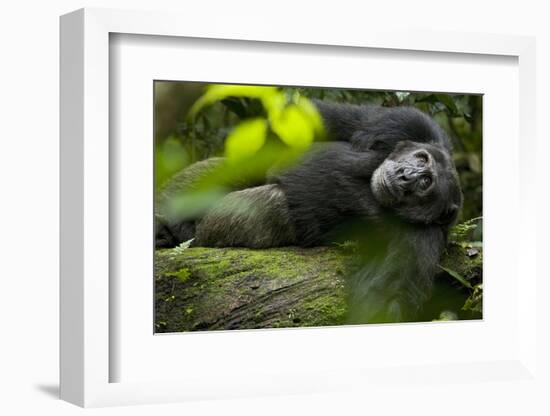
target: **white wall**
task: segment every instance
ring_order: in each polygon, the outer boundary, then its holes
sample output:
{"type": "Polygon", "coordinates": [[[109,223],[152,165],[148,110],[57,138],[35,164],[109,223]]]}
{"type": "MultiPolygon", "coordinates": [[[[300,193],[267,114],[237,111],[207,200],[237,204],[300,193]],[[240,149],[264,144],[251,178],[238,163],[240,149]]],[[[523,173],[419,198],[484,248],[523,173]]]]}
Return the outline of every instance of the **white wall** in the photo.
{"type": "MultiPolygon", "coordinates": [[[[338,31],[338,25],[366,25],[370,24],[399,25],[447,30],[536,35],[538,44],[538,122],[539,138],[550,138],[550,131],[546,119],[550,113],[550,106],[546,97],[550,92],[550,16],[543,1],[504,1],[456,0],[452,2],[411,0],[395,1],[340,0],[328,2],[314,1],[225,1],[197,0],[193,1],[143,0],[79,1],[57,0],[44,1],[16,0],[3,3],[0,13],[1,47],[0,81],[0,162],[2,195],[0,232],[2,245],[0,267],[0,315],[2,319],[2,341],[0,349],[0,413],[8,415],[42,412],[60,415],[78,413],[80,409],[56,400],[58,368],[58,149],[58,16],[81,7],[104,7],[177,10],[187,13],[190,19],[203,19],[207,25],[210,12],[229,16],[239,13],[262,19],[280,19],[282,32],[287,25],[300,24],[307,30],[308,21],[327,21],[327,31],[338,31]]],[[[332,395],[169,405],[157,408],[145,407],[96,410],[101,414],[147,414],[153,411],[193,415],[208,414],[347,414],[362,410],[368,414],[369,404],[376,400],[365,393],[364,397],[341,393],[332,395]]],[[[540,410],[522,396],[503,394],[499,400],[472,407],[470,400],[478,396],[474,390],[470,396],[446,397],[435,391],[433,397],[419,397],[412,394],[411,414],[418,406],[435,407],[446,402],[440,409],[447,414],[537,414],[540,410]]],[[[540,158],[539,174],[549,176],[541,165],[548,158],[540,158]]],[[[539,140],[542,151],[550,152],[547,141],[539,140]]],[[[548,220],[538,235],[549,235],[548,220]]],[[[389,412],[400,399],[386,401],[389,412]]],[[[547,194],[541,201],[541,214],[548,200],[547,194]]],[[[540,311],[549,317],[548,306],[540,311]]]]}

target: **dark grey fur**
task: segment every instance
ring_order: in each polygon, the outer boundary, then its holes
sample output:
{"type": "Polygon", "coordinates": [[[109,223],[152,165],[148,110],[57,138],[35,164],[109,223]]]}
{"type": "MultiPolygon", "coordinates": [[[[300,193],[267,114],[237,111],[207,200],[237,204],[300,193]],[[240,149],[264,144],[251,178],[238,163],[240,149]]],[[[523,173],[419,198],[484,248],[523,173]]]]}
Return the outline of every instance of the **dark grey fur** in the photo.
{"type": "Polygon", "coordinates": [[[220,247],[237,246],[255,248],[264,248],[288,245],[293,245],[297,243],[294,230],[287,207],[285,195],[277,185],[264,185],[230,193],[211,209],[206,214],[197,225],[194,245],[212,247],[220,247]]]}

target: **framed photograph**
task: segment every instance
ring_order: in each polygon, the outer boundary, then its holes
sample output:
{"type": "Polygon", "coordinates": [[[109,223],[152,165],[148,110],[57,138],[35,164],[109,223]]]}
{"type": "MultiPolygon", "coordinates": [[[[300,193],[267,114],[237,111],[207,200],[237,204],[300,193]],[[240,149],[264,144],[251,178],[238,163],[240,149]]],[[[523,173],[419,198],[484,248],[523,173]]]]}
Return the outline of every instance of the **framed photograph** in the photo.
{"type": "Polygon", "coordinates": [[[340,325],[482,319],[482,95],[330,88],[201,83],[184,81],[154,81],[155,121],[155,333],[328,326],[340,325]]]}
{"type": "Polygon", "coordinates": [[[329,39],[320,31],[280,33],[275,27],[251,28],[246,36],[234,35],[229,24],[208,28],[198,22],[182,27],[178,17],[170,14],[84,9],[61,17],[61,398],[81,406],[96,406],[339,391],[367,391],[382,398],[411,388],[430,390],[436,382],[448,387],[445,395],[474,383],[490,401],[504,384],[511,389],[541,387],[537,373],[535,231],[536,194],[528,175],[535,160],[535,113],[534,40],[530,38],[471,34],[366,31],[340,34],[329,39]],[[518,227],[509,227],[509,218],[518,218],[518,227]]]}

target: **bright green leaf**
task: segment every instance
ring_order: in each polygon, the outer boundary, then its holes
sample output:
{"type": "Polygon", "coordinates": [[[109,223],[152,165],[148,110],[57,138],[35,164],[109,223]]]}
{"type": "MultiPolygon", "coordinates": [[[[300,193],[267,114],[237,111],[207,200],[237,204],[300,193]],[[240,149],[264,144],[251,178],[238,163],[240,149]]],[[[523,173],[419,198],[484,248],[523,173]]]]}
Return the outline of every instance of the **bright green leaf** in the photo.
{"type": "Polygon", "coordinates": [[[229,161],[241,160],[252,156],[258,152],[265,142],[267,130],[267,121],[261,118],[254,118],[256,119],[247,120],[242,122],[233,129],[226,139],[225,144],[225,154],[229,161]]]}
{"type": "Polygon", "coordinates": [[[322,118],[314,104],[308,99],[300,95],[296,97],[294,101],[297,107],[301,110],[303,115],[308,118],[310,123],[313,127],[315,134],[319,136],[319,138],[323,138],[325,134],[324,124],[322,118]]]}
{"type": "Polygon", "coordinates": [[[260,98],[265,109],[267,113],[269,120],[277,119],[281,114],[287,102],[286,95],[282,92],[276,91],[272,93],[266,93],[260,98]]]}
{"type": "Polygon", "coordinates": [[[208,87],[206,91],[195,103],[191,109],[189,114],[193,118],[205,107],[223,99],[230,97],[247,97],[260,99],[267,111],[276,104],[273,102],[275,101],[274,97],[280,94],[276,87],[266,86],[232,85],[215,84],[208,87]]]}
{"type": "Polygon", "coordinates": [[[281,140],[291,147],[299,149],[306,149],[313,141],[315,133],[313,124],[300,108],[295,105],[291,105],[284,109],[279,117],[271,121],[273,131],[278,135],[281,140]]]}

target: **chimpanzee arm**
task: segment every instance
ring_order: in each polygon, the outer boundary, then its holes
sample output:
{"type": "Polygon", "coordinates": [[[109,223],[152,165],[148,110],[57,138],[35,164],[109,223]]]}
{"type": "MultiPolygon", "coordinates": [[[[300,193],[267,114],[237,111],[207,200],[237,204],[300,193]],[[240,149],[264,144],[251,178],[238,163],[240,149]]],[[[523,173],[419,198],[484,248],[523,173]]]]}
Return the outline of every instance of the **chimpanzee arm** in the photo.
{"type": "Polygon", "coordinates": [[[329,140],[350,142],[357,151],[363,151],[374,150],[388,154],[392,151],[396,144],[405,140],[423,143],[428,143],[444,147],[447,151],[451,151],[451,145],[447,136],[435,121],[419,110],[412,107],[386,107],[333,103],[313,100],[324,121],[329,140]]]}
{"type": "Polygon", "coordinates": [[[423,304],[431,295],[433,279],[441,256],[445,246],[446,237],[443,229],[439,227],[418,227],[406,225],[390,226],[386,224],[383,231],[368,234],[370,240],[360,244],[356,268],[349,278],[349,322],[354,324],[363,323],[404,322],[416,320],[423,304]]]}

